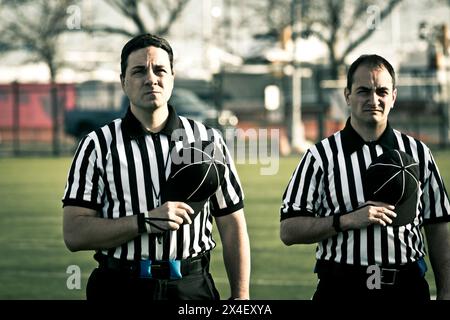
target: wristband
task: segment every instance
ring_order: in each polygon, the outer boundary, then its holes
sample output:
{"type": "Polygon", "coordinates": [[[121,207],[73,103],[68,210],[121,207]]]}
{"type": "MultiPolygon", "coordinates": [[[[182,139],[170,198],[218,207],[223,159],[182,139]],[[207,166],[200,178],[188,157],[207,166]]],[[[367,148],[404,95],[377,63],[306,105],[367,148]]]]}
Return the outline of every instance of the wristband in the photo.
{"type": "Polygon", "coordinates": [[[340,224],[340,219],[341,215],[340,214],[337,214],[333,215],[333,228],[334,228],[337,233],[338,231],[338,233],[343,231],[340,224]]]}
{"type": "Polygon", "coordinates": [[[141,213],[137,214],[138,233],[140,234],[147,233],[160,233],[166,231],[166,229],[162,228],[151,221],[169,221],[177,223],[174,220],[166,218],[151,218],[150,219],[149,214],[148,212],[146,213],[141,213]],[[153,226],[155,230],[153,230],[152,228],[153,226]],[[156,231],[157,228],[158,231],[156,231]]]}
{"type": "MultiPolygon", "coordinates": [[[[138,214],[137,215],[138,233],[140,234],[147,233],[147,227],[145,221],[145,215],[144,213],[140,213],[138,214]]],[[[150,229],[150,226],[149,227],[150,229]]]]}
{"type": "Polygon", "coordinates": [[[140,213],[137,215],[138,229],[138,233],[140,234],[147,233],[151,233],[152,231],[151,227],[152,223],[147,220],[149,220],[148,213],[140,213]]]}

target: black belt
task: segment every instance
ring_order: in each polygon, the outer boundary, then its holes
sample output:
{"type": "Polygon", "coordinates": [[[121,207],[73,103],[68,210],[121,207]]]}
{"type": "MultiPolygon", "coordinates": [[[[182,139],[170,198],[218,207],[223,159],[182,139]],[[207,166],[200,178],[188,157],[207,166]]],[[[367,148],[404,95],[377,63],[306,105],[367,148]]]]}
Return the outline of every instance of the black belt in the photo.
{"type": "Polygon", "coordinates": [[[143,278],[150,278],[164,280],[173,279],[177,279],[192,273],[198,273],[205,269],[209,271],[209,252],[205,253],[195,257],[181,260],[173,260],[155,261],[147,260],[135,261],[123,260],[99,254],[95,254],[95,258],[99,263],[99,268],[102,269],[118,271],[126,274],[132,277],[143,278]]]}
{"type": "Polygon", "coordinates": [[[381,285],[395,285],[403,281],[413,278],[424,277],[424,270],[422,270],[418,262],[410,263],[402,265],[388,265],[382,266],[378,265],[370,266],[358,266],[333,262],[334,261],[318,260],[316,264],[315,271],[318,274],[319,278],[324,278],[331,277],[351,280],[349,279],[366,281],[370,275],[375,272],[375,268],[379,268],[381,280],[381,285]]]}

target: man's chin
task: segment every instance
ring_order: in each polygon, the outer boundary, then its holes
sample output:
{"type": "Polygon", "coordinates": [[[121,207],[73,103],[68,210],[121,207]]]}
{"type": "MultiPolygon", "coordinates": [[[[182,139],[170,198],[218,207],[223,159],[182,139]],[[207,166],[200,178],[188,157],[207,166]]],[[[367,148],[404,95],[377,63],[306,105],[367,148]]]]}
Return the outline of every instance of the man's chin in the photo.
{"type": "Polygon", "coordinates": [[[378,114],[372,114],[374,115],[365,118],[365,121],[366,125],[371,126],[375,126],[381,123],[385,122],[385,118],[382,116],[378,114]]]}
{"type": "Polygon", "coordinates": [[[155,110],[159,108],[164,106],[165,105],[161,102],[160,102],[153,100],[145,100],[141,101],[137,104],[135,104],[136,107],[140,109],[147,110],[155,110]]]}

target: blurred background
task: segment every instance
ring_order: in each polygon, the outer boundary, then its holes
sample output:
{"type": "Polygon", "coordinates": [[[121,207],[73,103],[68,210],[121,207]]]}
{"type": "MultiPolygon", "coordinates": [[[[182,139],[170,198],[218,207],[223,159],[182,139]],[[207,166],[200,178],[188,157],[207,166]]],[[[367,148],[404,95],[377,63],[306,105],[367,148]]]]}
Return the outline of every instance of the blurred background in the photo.
{"type": "MultiPolygon", "coordinates": [[[[248,161],[239,163],[238,167],[247,197],[246,211],[252,245],[252,296],[257,299],[309,299],[315,287],[314,265],[314,246],[284,247],[278,237],[279,208],[283,191],[302,153],[312,144],[342,128],[349,113],[343,97],[347,68],[360,54],[379,53],[392,63],[397,72],[398,99],[389,119],[394,127],[422,140],[432,147],[447,185],[450,185],[450,125],[450,63],[449,48],[450,0],[246,0],[54,0],[16,1],[0,0],[0,251],[3,257],[0,262],[0,299],[83,299],[86,279],[94,265],[90,252],[70,253],[65,249],[61,233],[61,199],[70,162],[78,141],[88,132],[122,115],[127,107],[120,85],[120,53],[124,44],[136,34],[150,32],[167,38],[174,48],[176,80],[172,101],[179,113],[212,125],[224,131],[230,128],[240,133],[232,138],[247,141],[257,136],[244,134],[250,129],[275,129],[280,163],[276,176],[262,176],[259,171],[261,163],[248,161]],[[70,265],[79,266],[82,273],[81,288],[69,288],[67,270],[70,265]],[[260,185],[272,186],[263,195],[260,185]]],[[[221,263],[220,242],[217,238],[218,246],[212,266],[222,295],[227,296],[226,276],[221,263]]]]}

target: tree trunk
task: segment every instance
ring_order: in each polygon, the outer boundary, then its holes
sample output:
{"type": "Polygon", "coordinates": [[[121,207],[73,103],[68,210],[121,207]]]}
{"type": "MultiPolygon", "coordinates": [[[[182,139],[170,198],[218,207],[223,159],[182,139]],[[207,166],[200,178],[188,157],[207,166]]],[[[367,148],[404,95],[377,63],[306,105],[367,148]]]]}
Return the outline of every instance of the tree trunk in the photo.
{"type": "Polygon", "coordinates": [[[53,128],[52,133],[53,155],[57,157],[60,153],[60,128],[58,98],[57,85],[53,80],[51,83],[51,102],[52,116],[53,128]]]}
{"type": "Polygon", "coordinates": [[[333,80],[337,80],[339,76],[339,67],[337,59],[335,50],[334,43],[327,43],[329,54],[330,77],[333,80]]]}
{"type": "Polygon", "coordinates": [[[55,82],[57,70],[52,60],[47,62],[49,68],[50,74],[50,99],[52,115],[52,152],[54,156],[58,156],[60,153],[60,121],[58,101],[58,95],[56,82],[55,82]]]}
{"type": "Polygon", "coordinates": [[[56,79],[56,75],[57,71],[55,66],[53,62],[54,61],[47,61],[47,65],[49,69],[50,77],[51,84],[52,83],[54,83],[56,79]]]}

